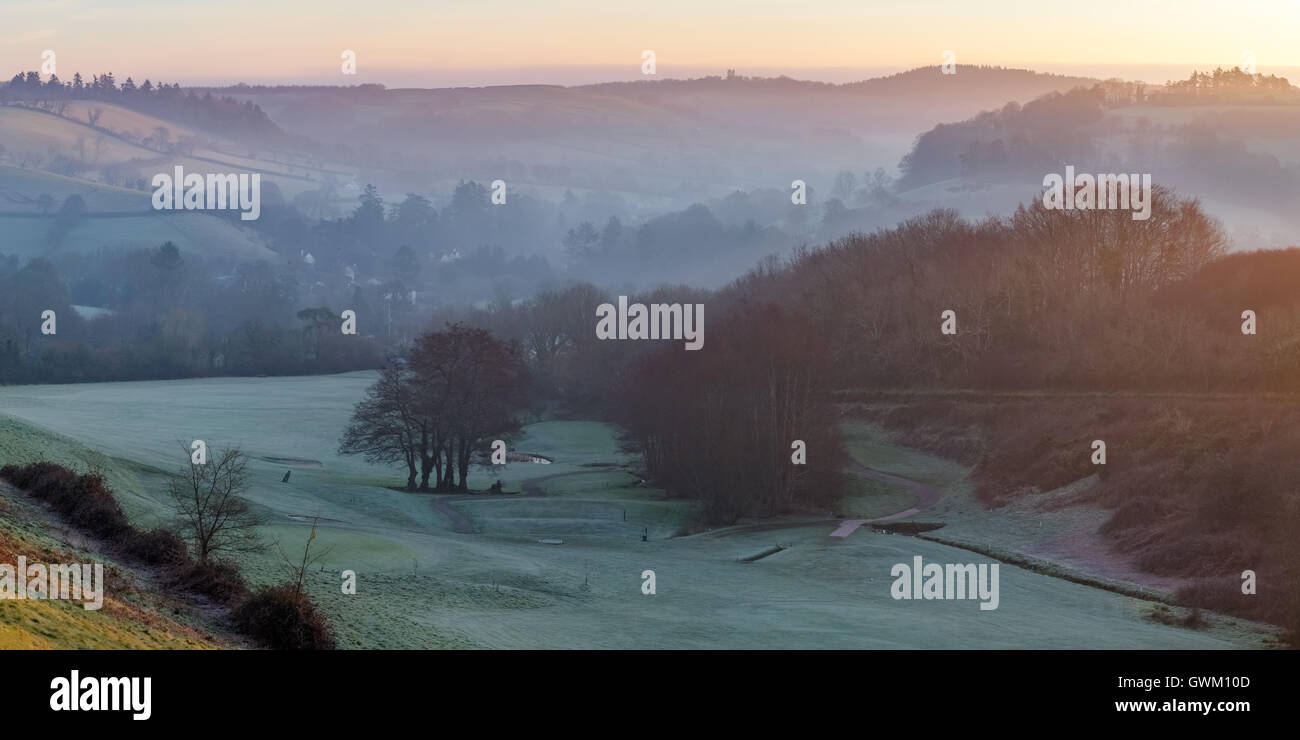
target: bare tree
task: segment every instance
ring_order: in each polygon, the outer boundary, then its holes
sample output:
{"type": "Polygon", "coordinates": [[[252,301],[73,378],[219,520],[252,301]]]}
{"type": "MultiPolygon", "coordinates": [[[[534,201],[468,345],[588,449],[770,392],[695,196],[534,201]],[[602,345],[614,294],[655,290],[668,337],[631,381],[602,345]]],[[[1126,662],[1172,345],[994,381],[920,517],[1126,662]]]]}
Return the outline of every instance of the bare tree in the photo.
{"type": "MultiPolygon", "coordinates": [[[[261,551],[265,547],[257,537],[256,529],[264,520],[241,495],[249,486],[246,456],[235,446],[218,452],[203,464],[187,463],[169,480],[168,491],[175,504],[180,533],[193,543],[198,558],[202,563],[217,555],[261,551]]],[[[189,458],[190,448],[182,443],[184,454],[189,458]]]]}
{"type": "MultiPolygon", "coordinates": [[[[429,428],[417,411],[413,390],[407,373],[396,363],[391,363],[381,370],[380,378],[367,392],[367,397],[358,403],[340,444],[340,454],[360,454],[370,463],[404,462],[408,470],[407,490],[416,490],[417,465],[421,463],[428,442],[429,428]]],[[[428,468],[426,464],[424,482],[427,488],[428,468]]]]}
{"type": "Polygon", "coordinates": [[[312,527],[304,548],[300,562],[296,563],[290,559],[278,542],[276,544],[284,561],[294,577],[294,583],[295,593],[301,595],[303,591],[303,582],[305,574],[311,566],[325,557],[332,551],[332,547],[320,551],[314,556],[310,553],[313,543],[317,537],[317,527],[320,517],[313,517],[312,527]]]}

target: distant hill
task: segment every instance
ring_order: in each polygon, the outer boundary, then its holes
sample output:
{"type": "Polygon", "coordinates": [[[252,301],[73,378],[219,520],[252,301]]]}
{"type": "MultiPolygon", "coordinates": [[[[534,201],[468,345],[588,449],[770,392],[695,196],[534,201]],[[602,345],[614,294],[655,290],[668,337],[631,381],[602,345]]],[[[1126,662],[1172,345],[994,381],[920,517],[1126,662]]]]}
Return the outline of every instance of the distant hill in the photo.
{"type": "Polygon", "coordinates": [[[937,123],[963,119],[980,110],[1012,101],[1026,101],[1048,93],[1096,83],[1097,79],[1034,72],[1030,70],[983,66],[958,65],[954,74],[945,75],[939,66],[927,66],[889,76],[842,84],[833,84],[785,78],[713,77],[699,79],[626,82],[593,85],[580,88],[668,107],[687,108],[697,115],[726,121],[734,114],[762,114],[865,132],[904,127],[912,136],[937,123]]]}
{"type": "Polygon", "coordinates": [[[208,213],[156,212],[151,203],[153,175],[181,166],[191,174],[260,172],[264,197],[290,198],[352,181],[352,173],[325,169],[312,155],[281,153],[159,119],[125,107],[100,101],[73,99],[46,110],[28,102],[0,105],[0,254],[30,256],[109,249],[153,248],[169,240],[184,250],[207,254],[225,254],[245,259],[275,259],[255,230],[208,213]],[[58,207],[72,195],[84,202],[84,214],[62,235],[56,248],[50,237],[58,207]]]}
{"type": "Polygon", "coordinates": [[[248,259],[277,259],[255,232],[211,214],[185,211],[159,212],[152,210],[150,193],[12,165],[0,165],[0,255],[29,257],[72,252],[89,252],[101,249],[126,249],[153,248],[169,240],[188,253],[223,254],[248,259]],[[55,226],[57,207],[74,194],[85,202],[86,212],[59,238],[57,247],[52,245],[51,233],[55,226]]]}
{"type": "Polygon", "coordinates": [[[1293,203],[1300,197],[1300,149],[1294,134],[1300,127],[1300,90],[1281,78],[1218,70],[1211,75],[1196,73],[1188,80],[1157,86],[1111,80],[1063,93],[1052,92],[1022,105],[1008,103],[958,122],[938,124],[922,134],[901,162],[900,196],[913,199],[938,187],[959,194],[949,205],[963,201],[974,207],[961,209],[968,215],[1013,208],[1027,196],[1041,192],[1043,176],[1050,172],[1062,173],[1069,164],[1086,173],[1151,173],[1154,182],[1199,196],[1234,232],[1241,248],[1270,248],[1300,225],[1293,203]]]}
{"type": "Polygon", "coordinates": [[[841,85],[778,78],[715,77],[687,80],[652,80],[571,87],[531,85],[472,88],[386,90],[376,85],[353,87],[221,88],[211,92],[252,101],[283,129],[321,142],[347,157],[398,172],[418,172],[439,182],[454,182],[460,178],[503,179],[518,183],[692,198],[739,188],[788,187],[792,179],[816,180],[843,169],[856,170],[896,164],[918,133],[941,121],[958,120],[984,109],[1094,82],[1087,79],[999,68],[959,66],[955,75],[943,75],[938,67],[927,67],[888,77],[841,85]]]}
{"type": "Polygon", "coordinates": [[[320,188],[325,182],[351,180],[350,172],[326,169],[320,159],[304,153],[293,154],[175,124],[116,105],[86,100],[62,101],[61,114],[26,104],[0,105],[0,165],[7,164],[145,191],[153,175],[181,164],[188,172],[259,172],[288,197],[320,188]],[[93,126],[88,116],[93,110],[95,118],[93,126]]]}

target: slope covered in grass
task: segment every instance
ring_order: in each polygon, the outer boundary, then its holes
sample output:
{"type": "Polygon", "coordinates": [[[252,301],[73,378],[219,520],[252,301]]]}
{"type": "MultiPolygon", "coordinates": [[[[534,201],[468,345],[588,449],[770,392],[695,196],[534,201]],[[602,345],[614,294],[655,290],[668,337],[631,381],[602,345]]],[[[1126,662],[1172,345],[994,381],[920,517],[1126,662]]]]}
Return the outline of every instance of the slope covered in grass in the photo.
{"type": "Polygon", "coordinates": [[[1295,554],[1296,483],[1300,470],[1293,458],[1299,408],[1294,397],[1204,396],[1057,397],[1047,394],[1036,397],[966,398],[919,397],[903,404],[887,398],[861,407],[857,414],[878,420],[880,444],[900,443],[962,460],[974,470],[960,486],[965,504],[958,526],[948,528],[947,536],[981,521],[976,531],[964,530],[966,538],[1005,527],[994,539],[1015,544],[1020,550],[1090,570],[1096,574],[1174,594],[1187,603],[1286,625],[1295,624],[1300,610],[1293,587],[1299,576],[1295,554]],[[1252,570],[1272,587],[1255,595],[1241,592],[1242,572],[1252,570]],[[1093,440],[1106,442],[1106,464],[1093,462],[1093,440]]]}
{"type": "MultiPolygon", "coordinates": [[[[0,481],[0,562],[16,567],[20,555],[29,563],[53,564],[100,563],[104,565],[104,595],[102,608],[88,611],[80,601],[58,600],[0,599],[0,649],[199,649],[233,647],[238,644],[227,635],[215,635],[205,620],[190,613],[159,588],[152,573],[134,570],[99,551],[95,542],[63,527],[53,516],[6,483],[0,481]]],[[[5,424],[2,438],[7,438],[15,427],[5,424]]]]}

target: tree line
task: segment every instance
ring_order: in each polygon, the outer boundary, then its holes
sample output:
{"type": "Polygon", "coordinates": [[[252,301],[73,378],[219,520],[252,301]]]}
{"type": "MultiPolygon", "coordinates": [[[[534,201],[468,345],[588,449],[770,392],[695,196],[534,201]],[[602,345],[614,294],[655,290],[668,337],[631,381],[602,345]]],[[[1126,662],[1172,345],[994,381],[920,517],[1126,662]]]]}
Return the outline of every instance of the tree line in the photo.
{"type": "Polygon", "coordinates": [[[629,297],[634,302],[703,302],[709,309],[708,345],[703,352],[684,352],[679,343],[599,341],[594,336],[595,307],[612,297],[594,285],[574,284],[522,302],[442,312],[442,318],[482,327],[519,344],[533,373],[535,393],[582,413],[600,413],[625,425],[639,446],[649,474],[677,494],[700,500],[713,520],[785,510],[834,497],[838,452],[834,432],[833,390],[884,388],[977,388],[1135,390],[1300,390],[1291,369],[1300,352],[1300,304],[1286,282],[1300,271],[1300,252],[1226,255],[1229,244],[1221,226],[1194,200],[1157,185],[1150,219],[1136,222],[1128,211],[1047,210],[1036,200],[1007,217],[970,221],[943,209],[886,229],[766,261],[722,290],[665,288],[629,297]],[[1253,307],[1268,326],[1257,337],[1242,336],[1240,314],[1253,307]],[[807,442],[808,467],[789,467],[794,439],[807,442]],[[943,334],[941,313],[955,311],[956,334],[943,334]]]}
{"type": "Polygon", "coordinates": [[[727,525],[746,515],[771,516],[799,509],[830,507],[843,491],[840,469],[846,460],[831,393],[830,352],[804,317],[769,302],[730,314],[710,326],[711,341],[704,351],[687,352],[676,346],[662,348],[635,361],[616,397],[615,416],[637,441],[650,477],[673,493],[699,502],[704,522],[727,525]]]}
{"type": "Polygon", "coordinates": [[[1141,222],[1122,210],[1048,210],[1037,200],[1004,218],[969,221],[942,209],[889,229],[836,241],[823,249],[803,252],[782,265],[753,271],[739,282],[757,295],[783,295],[809,313],[820,335],[833,345],[838,388],[962,387],[968,388],[1189,390],[1275,387],[1281,378],[1268,375],[1268,355],[1284,350],[1295,329],[1294,307],[1268,312],[1269,338],[1242,342],[1239,314],[1254,302],[1238,293],[1238,305],[1218,305],[1213,317],[1207,316],[1202,297],[1186,291],[1200,273],[1221,264],[1230,245],[1220,225],[1193,200],[1159,186],[1153,188],[1152,218],[1141,222]],[[955,312],[956,333],[941,333],[942,313],[955,312]]]}
{"type": "Polygon", "coordinates": [[[379,367],[383,360],[383,342],[372,334],[381,331],[382,296],[373,286],[342,287],[342,294],[324,294],[293,271],[276,268],[264,262],[225,262],[217,257],[185,253],[169,242],[153,249],[62,255],[25,261],[0,255],[0,383],[48,383],[154,379],[222,375],[310,374],[379,367]],[[343,306],[357,311],[357,334],[344,336],[340,316],[343,306]],[[42,314],[47,310],[54,311],[53,333],[44,333],[42,314]],[[93,306],[99,315],[79,314],[93,306]],[[319,305],[329,299],[335,306],[319,305]]]}
{"type": "MultiPolygon", "coordinates": [[[[640,303],[706,303],[709,340],[703,351],[686,352],[679,342],[601,341],[595,335],[596,307],[614,298],[596,286],[577,282],[516,303],[446,310],[435,316],[456,326],[475,326],[516,347],[528,370],[527,392],[518,403],[553,406],[559,414],[611,419],[628,431],[627,443],[640,454],[646,475],[672,495],[695,502],[704,522],[730,523],[743,516],[767,516],[802,509],[826,509],[843,493],[840,470],[845,460],[832,393],[831,348],[817,336],[805,312],[770,299],[748,304],[729,292],[668,286],[629,297],[640,303]]],[[[363,429],[390,431],[369,453],[373,461],[406,464],[409,487],[415,487],[415,472],[421,464],[419,431],[431,424],[414,425],[400,412],[403,388],[421,388],[421,382],[401,383],[403,371],[416,378],[421,361],[415,353],[407,368],[389,367],[358,409],[344,446],[365,453],[363,429]]]]}
{"type": "MultiPolygon", "coordinates": [[[[66,100],[94,100],[121,105],[153,116],[228,135],[283,136],[283,132],[260,107],[250,101],[241,102],[230,96],[218,97],[208,92],[199,95],[193,91],[184,91],[178,83],[155,83],[147,79],[139,85],[129,76],[120,85],[112,72],[92,76],[87,82],[79,72],[65,83],[54,73],[44,82],[37,71],[19,72],[7,83],[0,86],[0,103],[38,101],[45,104],[46,109],[62,114],[66,109],[66,100]]],[[[93,109],[87,113],[90,126],[96,125],[98,116],[93,109]]]]}

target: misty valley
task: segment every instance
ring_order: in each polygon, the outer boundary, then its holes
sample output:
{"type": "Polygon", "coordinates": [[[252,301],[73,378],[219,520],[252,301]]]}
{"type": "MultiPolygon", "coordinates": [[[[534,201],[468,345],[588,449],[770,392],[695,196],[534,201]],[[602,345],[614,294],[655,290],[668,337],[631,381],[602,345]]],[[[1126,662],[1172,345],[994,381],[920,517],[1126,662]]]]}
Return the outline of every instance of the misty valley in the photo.
{"type": "MultiPolygon", "coordinates": [[[[512,73],[447,66],[445,85],[404,76],[393,46],[351,42],[328,54],[320,78],[277,70],[238,78],[69,49],[53,34],[49,59],[25,52],[0,90],[0,575],[11,564],[104,564],[101,610],[0,577],[0,647],[17,649],[524,650],[982,649],[1253,650],[1293,647],[1300,623],[1297,485],[1300,233],[1300,89],[1270,68],[1181,66],[1157,83],[1146,73],[967,63],[960,48],[890,72],[761,72],[728,65],[679,76],[667,45],[615,72],[558,67],[512,73]]],[[[552,28],[535,10],[514,9],[518,23],[552,28]]],[[[489,46],[500,39],[465,20],[467,37],[489,46]]],[[[442,9],[448,29],[481,9],[442,9]]]]}

